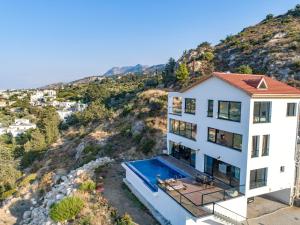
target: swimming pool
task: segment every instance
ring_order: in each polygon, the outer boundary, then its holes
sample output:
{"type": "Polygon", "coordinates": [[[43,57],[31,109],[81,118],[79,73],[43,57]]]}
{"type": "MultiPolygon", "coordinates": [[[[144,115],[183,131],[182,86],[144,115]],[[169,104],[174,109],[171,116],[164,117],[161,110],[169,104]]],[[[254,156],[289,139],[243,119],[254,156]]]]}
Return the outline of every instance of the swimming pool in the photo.
{"type": "Polygon", "coordinates": [[[138,175],[151,190],[155,192],[158,190],[157,183],[157,178],[159,178],[163,180],[173,178],[183,178],[188,176],[182,171],[176,168],[172,168],[172,167],[162,160],[157,158],[127,162],[126,165],[138,175]]]}

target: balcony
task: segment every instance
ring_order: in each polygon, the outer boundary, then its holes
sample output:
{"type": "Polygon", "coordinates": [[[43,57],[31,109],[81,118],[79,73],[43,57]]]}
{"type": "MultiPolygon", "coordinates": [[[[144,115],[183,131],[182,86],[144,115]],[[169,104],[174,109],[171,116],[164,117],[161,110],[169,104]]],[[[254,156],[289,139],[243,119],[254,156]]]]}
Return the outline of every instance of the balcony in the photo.
{"type": "MultiPolygon", "coordinates": [[[[190,175],[191,176],[183,178],[177,179],[172,179],[172,181],[166,180],[164,181],[158,180],[157,186],[195,217],[199,218],[211,214],[215,214],[214,209],[223,207],[217,203],[224,201],[234,198],[238,197],[243,196],[242,190],[243,192],[244,187],[242,186],[233,187],[214,177],[208,175],[197,170],[174,158],[170,156],[161,156],[159,157],[168,164],[181,170],[190,175]]],[[[236,216],[242,217],[237,214],[236,216]]],[[[231,212],[232,214],[235,212],[231,212]]]]}

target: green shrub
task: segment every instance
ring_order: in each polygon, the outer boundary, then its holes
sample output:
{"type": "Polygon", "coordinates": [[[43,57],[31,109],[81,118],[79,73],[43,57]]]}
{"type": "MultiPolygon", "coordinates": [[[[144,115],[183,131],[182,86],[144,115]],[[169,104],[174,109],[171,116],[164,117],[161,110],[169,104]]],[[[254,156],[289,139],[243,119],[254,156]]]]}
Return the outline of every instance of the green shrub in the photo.
{"type": "Polygon", "coordinates": [[[91,225],[92,224],[91,221],[91,217],[89,216],[85,216],[81,218],[80,217],[79,224],[80,225],[91,225]]]}
{"type": "Polygon", "coordinates": [[[23,169],[29,167],[27,166],[31,166],[34,161],[40,157],[43,153],[44,152],[34,151],[28,151],[30,152],[25,152],[25,153],[21,160],[21,166],[23,169]]]}
{"type": "Polygon", "coordinates": [[[134,134],[133,137],[134,142],[137,144],[139,144],[143,136],[142,134],[134,134]]]}
{"type": "Polygon", "coordinates": [[[211,61],[214,59],[214,54],[212,52],[206,51],[208,52],[204,52],[202,57],[203,57],[204,60],[211,61]]]}
{"type": "Polygon", "coordinates": [[[50,211],[50,217],[53,221],[57,222],[61,222],[72,219],[73,218],[81,211],[84,206],[84,204],[83,200],[78,197],[67,197],[65,198],[59,202],[54,204],[51,208],[50,211]]]}
{"type": "Polygon", "coordinates": [[[36,179],[37,175],[34,173],[33,173],[29,175],[24,178],[19,184],[19,186],[28,186],[26,185],[30,184],[36,179]]]}
{"type": "Polygon", "coordinates": [[[17,192],[16,189],[11,189],[13,190],[9,190],[4,192],[0,194],[0,201],[3,200],[4,200],[15,194],[17,192]]]}
{"type": "Polygon", "coordinates": [[[130,215],[126,213],[117,221],[117,225],[134,225],[134,223],[130,215]]]}
{"type": "Polygon", "coordinates": [[[237,72],[243,74],[252,74],[253,72],[251,67],[247,65],[241,65],[241,66],[237,68],[237,72]]]}
{"type": "Polygon", "coordinates": [[[94,181],[90,180],[88,180],[80,184],[79,189],[79,190],[83,191],[87,191],[88,192],[92,191],[96,189],[96,185],[94,181]]]}
{"type": "Polygon", "coordinates": [[[144,139],[145,140],[142,140],[140,145],[139,147],[139,151],[140,149],[143,153],[147,154],[152,151],[152,150],[156,143],[154,140],[150,139],[144,139]]]}
{"type": "Polygon", "coordinates": [[[88,145],[83,149],[83,153],[87,154],[90,153],[97,153],[100,149],[100,147],[98,146],[92,145],[88,145]]]}

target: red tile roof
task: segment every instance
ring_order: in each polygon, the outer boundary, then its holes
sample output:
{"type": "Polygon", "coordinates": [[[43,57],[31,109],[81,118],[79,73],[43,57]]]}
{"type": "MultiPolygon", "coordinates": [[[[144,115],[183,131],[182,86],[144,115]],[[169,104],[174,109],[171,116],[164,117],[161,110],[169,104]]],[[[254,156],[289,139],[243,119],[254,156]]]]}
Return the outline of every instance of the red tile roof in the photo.
{"type": "Polygon", "coordinates": [[[284,83],[266,76],[262,75],[244,74],[226,73],[218,72],[214,72],[212,75],[205,77],[194,84],[190,87],[186,88],[184,91],[193,87],[212,77],[216,77],[245,92],[251,96],[256,97],[272,97],[279,96],[285,97],[283,96],[290,97],[300,97],[300,90],[296,88],[290,86],[284,83]],[[265,88],[259,88],[258,86],[261,82],[263,78],[267,87],[265,88]]]}

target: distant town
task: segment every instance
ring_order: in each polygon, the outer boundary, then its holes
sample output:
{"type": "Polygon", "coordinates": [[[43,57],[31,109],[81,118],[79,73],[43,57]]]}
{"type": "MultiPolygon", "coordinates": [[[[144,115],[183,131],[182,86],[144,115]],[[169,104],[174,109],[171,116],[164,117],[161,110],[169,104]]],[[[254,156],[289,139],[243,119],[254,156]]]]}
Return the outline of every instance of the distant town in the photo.
{"type": "Polygon", "coordinates": [[[34,107],[42,107],[51,106],[55,108],[58,114],[61,121],[64,122],[71,115],[76,112],[82,112],[88,105],[77,101],[61,101],[57,98],[57,94],[56,90],[49,89],[45,90],[25,90],[0,90],[0,108],[8,108],[11,113],[15,113],[19,114],[22,118],[16,118],[12,120],[0,123],[0,135],[7,133],[15,137],[22,134],[26,131],[31,129],[35,129],[36,125],[33,121],[34,119],[26,117],[22,117],[22,113],[27,109],[22,107],[18,104],[18,100],[23,101],[27,98],[29,100],[29,104],[34,107]]]}

